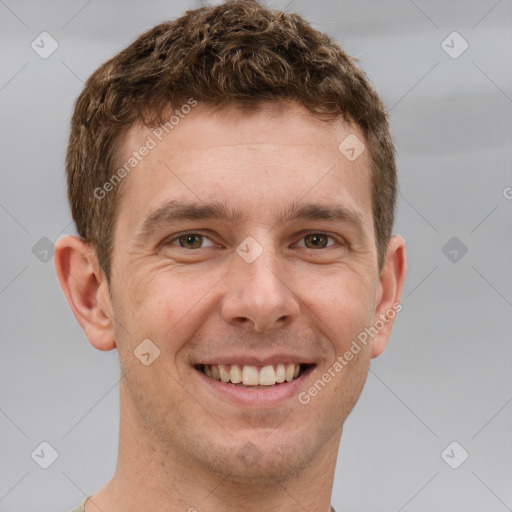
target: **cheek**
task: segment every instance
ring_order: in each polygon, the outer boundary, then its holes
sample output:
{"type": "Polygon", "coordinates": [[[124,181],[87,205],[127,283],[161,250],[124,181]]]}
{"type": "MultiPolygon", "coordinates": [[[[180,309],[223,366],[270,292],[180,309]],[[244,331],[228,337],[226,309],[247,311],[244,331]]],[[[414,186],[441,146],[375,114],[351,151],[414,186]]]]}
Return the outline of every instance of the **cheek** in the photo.
{"type": "Polygon", "coordinates": [[[125,352],[133,352],[134,348],[145,339],[150,339],[158,348],[167,361],[173,361],[175,355],[193,333],[194,325],[196,329],[198,324],[191,321],[196,313],[201,309],[201,301],[209,288],[205,286],[205,280],[181,276],[179,269],[175,267],[167,270],[163,268],[146,269],[139,274],[131,275],[116,302],[115,313],[119,321],[118,335],[122,341],[118,349],[125,352]]]}
{"type": "Polygon", "coordinates": [[[302,289],[301,297],[306,305],[316,316],[315,322],[332,344],[336,353],[346,350],[350,344],[364,328],[371,324],[375,311],[375,288],[370,278],[347,268],[340,268],[334,271],[317,276],[308,282],[315,284],[309,286],[305,284],[302,289]]]}

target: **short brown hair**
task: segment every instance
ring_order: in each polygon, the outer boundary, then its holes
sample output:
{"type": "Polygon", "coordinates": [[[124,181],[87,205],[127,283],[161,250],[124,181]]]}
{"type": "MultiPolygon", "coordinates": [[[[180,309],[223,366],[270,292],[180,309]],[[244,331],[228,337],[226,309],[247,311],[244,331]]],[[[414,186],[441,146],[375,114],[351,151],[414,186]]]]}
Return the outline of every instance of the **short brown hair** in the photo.
{"type": "Polygon", "coordinates": [[[187,12],[180,18],[162,23],[139,36],[132,44],[99,67],[89,78],[75,105],[66,160],[69,199],[78,234],[95,248],[100,264],[108,280],[111,272],[111,254],[119,191],[117,186],[101,200],[93,192],[111,179],[120,162],[120,149],[126,132],[137,121],[151,127],[161,122],[165,113],[192,98],[211,107],[238,104],[253,110],[265,102],[295,101],[322,120],[341,118],[356,124],[364,134],[371,162],[372,210],[380,269],[383,263],[394,220],[397,186],[394,148],[384,106],[365,75],[354,62],[329,36],[314,29],[297,14],[269,10],[252,0],[234,0],[215,7],[204,7],[187,12]]]}

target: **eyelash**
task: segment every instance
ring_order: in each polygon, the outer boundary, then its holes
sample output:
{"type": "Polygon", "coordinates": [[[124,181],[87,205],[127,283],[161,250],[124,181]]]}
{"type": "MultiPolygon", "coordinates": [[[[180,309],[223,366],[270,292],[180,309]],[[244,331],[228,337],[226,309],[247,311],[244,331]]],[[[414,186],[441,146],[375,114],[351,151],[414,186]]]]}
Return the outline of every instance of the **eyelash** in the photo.
{"type": "MultiPolygon", "coordinates": [[[[188,232],[180,233],[165,241],[164,240],[163,246],[171,245],[175,245],[181,249],[192,251],[200,249],[204,249],[206,247],[201,247],[197,249],[188,249],[172,243],[182,237],[189,235],[198,235],[209,240],[213,242],[208,235],[202,233],[197,231],[192,231],[188,232]]],[[[346,243],[337,239],[337,238],[332,235],[327,234],[329,233],[311,231],[311,232],[306,234],[301,237],[301,241],[308,236],[313,235],[321,235],[326,236],[334,241],[339,244],[346,246],[346,243]]],[[[336,244],[326,246],[319,249],[326,249],[332,247],[336,244]]],[[[313,248],[303,247],[307,249],[311,249],[316,250],[313,248]]]]}

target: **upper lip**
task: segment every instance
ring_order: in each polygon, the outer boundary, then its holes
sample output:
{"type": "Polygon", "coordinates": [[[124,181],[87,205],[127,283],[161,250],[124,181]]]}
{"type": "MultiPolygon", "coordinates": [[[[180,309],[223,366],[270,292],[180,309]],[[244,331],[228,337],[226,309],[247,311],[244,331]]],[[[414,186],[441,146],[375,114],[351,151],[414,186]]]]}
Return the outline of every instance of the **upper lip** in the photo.
{"type": "Polygon", "coordinates": [[[247,355],[237,355],[221,357],[217,355],[214,359],[209,357],[195,362],[194,365],[210,365],[229,364],[261,366],[272,365],[283,363],[306,364],[314,364],[312,360],[308,357],[289,354],[278,354],[266,356],[247,355]]]}

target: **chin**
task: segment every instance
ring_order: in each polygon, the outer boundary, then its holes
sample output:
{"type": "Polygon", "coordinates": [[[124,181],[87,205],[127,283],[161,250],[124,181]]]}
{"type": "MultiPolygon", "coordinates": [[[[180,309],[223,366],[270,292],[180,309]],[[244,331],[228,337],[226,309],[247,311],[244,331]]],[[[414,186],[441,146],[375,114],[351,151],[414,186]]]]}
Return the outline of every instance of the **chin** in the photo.
{"type": "Polygon", "coordinates": [[[277,438],[272,442],[270,433],[269,438],[262,437],[246,441],[231,439],[229,446],[222,446],[212,447],[213,442],[204,447],[195,446],[195,457],[209,473],[215,473],[224,478],[237,483],[263,484],[274,484],[288,480],[308,467],[318,450],[301,435],[296,435],[294,439],[289,439],[285,442],[280,442],[277,438]],[[202,455],[198,451],[203,451],[202,455]]]}

